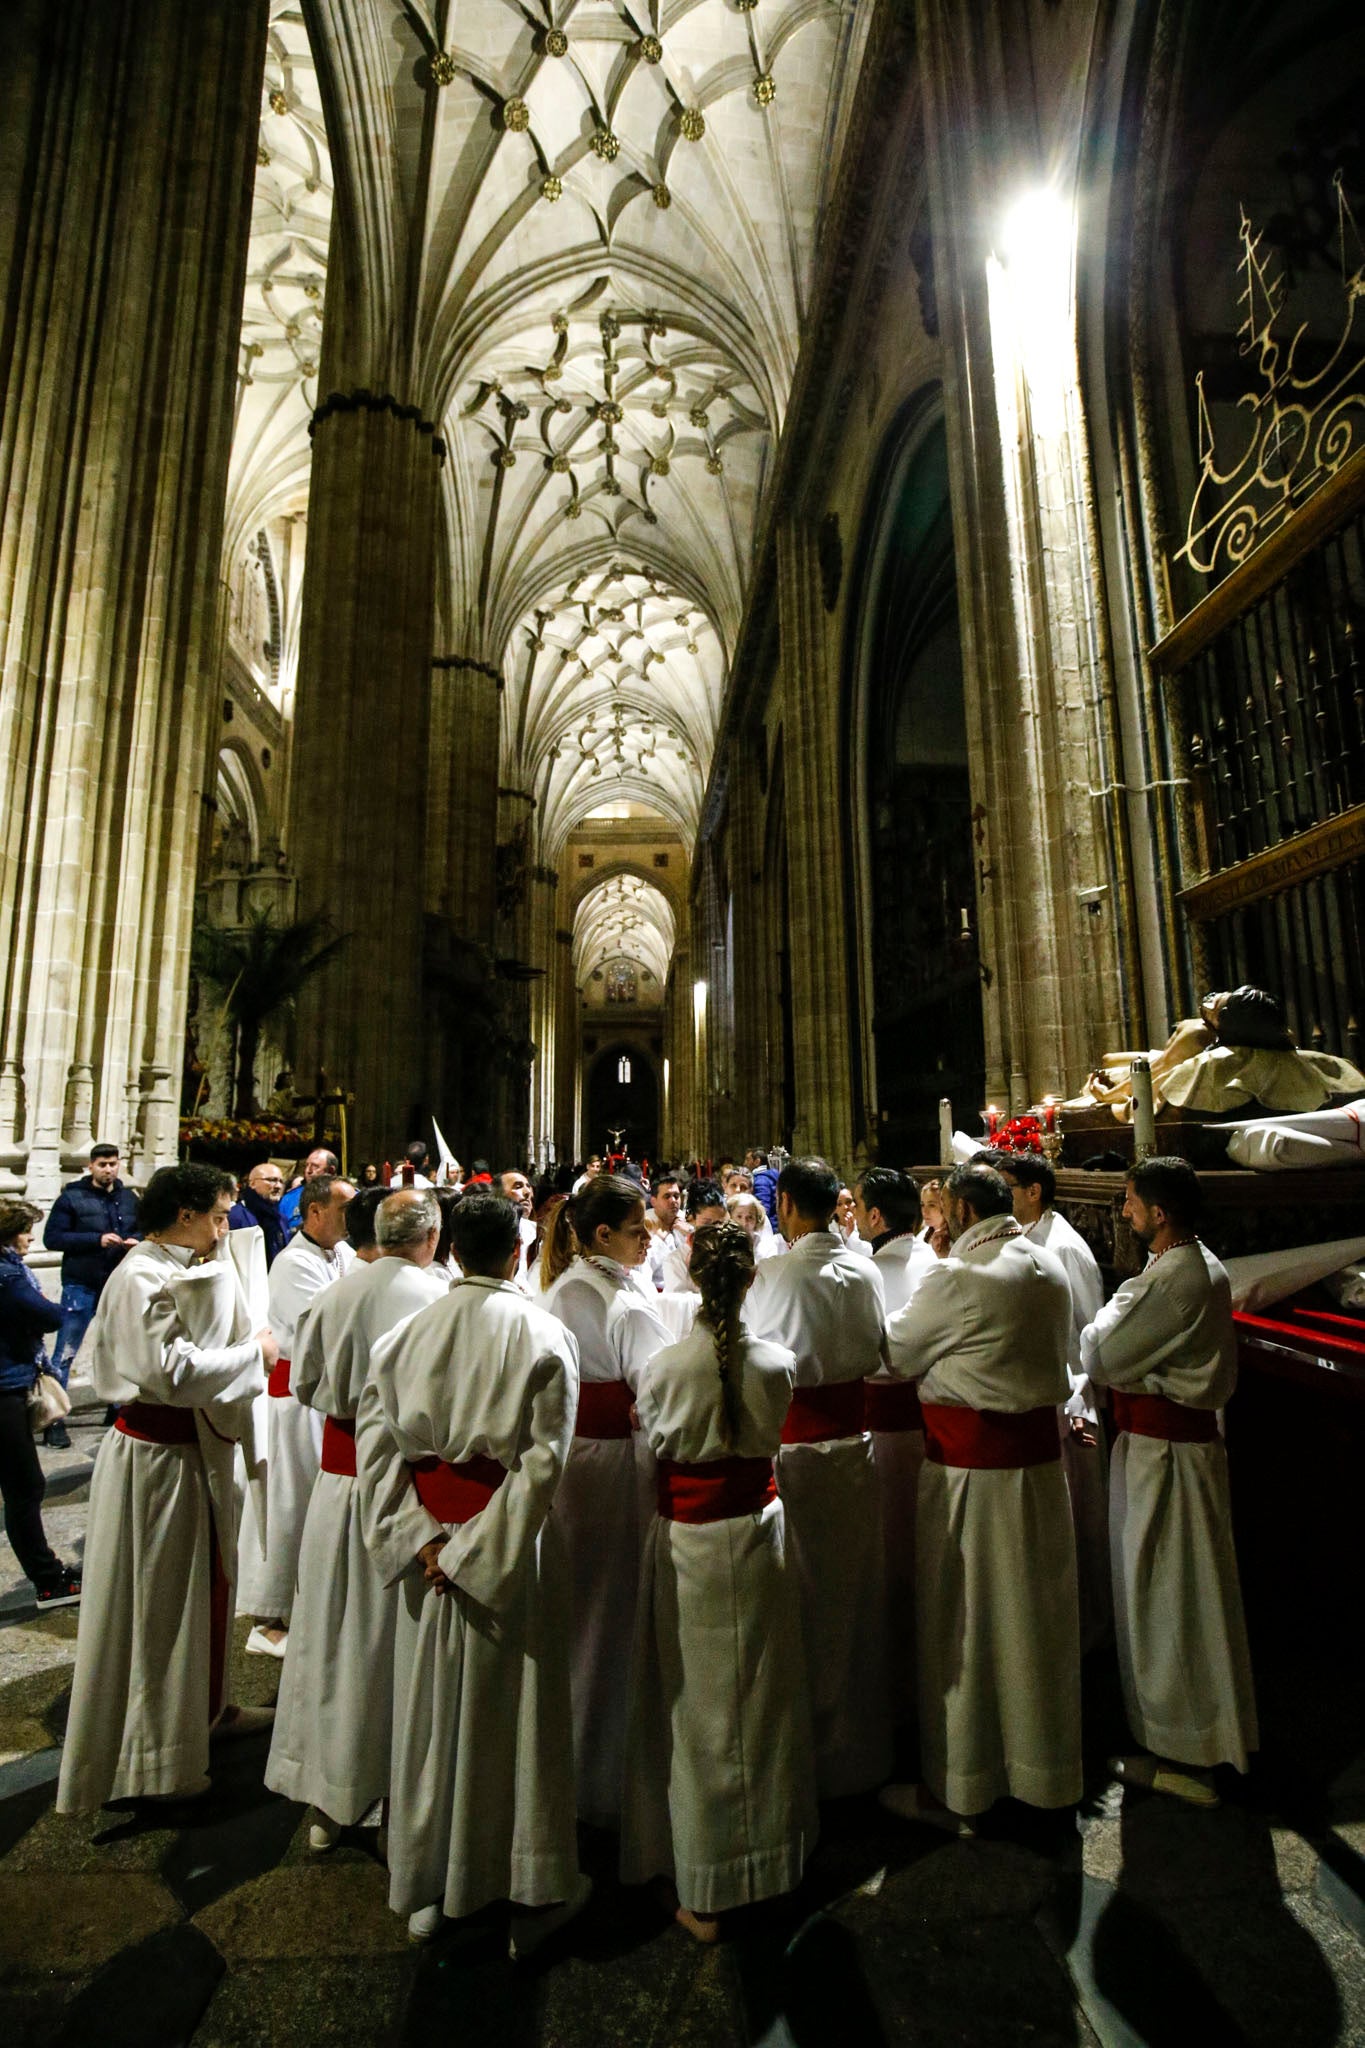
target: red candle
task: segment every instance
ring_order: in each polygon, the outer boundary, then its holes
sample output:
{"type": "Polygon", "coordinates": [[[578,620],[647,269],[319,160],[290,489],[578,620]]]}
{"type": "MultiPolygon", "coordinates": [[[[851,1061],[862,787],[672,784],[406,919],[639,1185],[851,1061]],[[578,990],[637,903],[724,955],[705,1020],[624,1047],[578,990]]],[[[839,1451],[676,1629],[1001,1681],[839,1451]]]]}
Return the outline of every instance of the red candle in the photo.
{"type": "Polygon", "coordinates": [[[1056,1102],[1049,1096],[1044,1102],[1044,1118],[1046,1131],[1050,1133],[1055,1132],[1056,1126],[1056,1102]]]}
{"type": "Polygon", "coordinates": [[[997,1134],[999,1119],[999,1112],[995,1106],[989,1106],[985,1113],[987,1133],[989,1137],[994,1138],[997,1134]]]}

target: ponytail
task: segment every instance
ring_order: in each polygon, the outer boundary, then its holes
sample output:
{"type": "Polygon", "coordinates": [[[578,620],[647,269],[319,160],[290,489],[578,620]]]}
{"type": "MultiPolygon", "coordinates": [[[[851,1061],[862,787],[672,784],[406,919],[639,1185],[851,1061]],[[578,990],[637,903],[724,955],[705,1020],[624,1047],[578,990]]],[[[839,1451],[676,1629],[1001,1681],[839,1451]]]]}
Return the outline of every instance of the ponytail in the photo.
{"type": "Polygon", "coordinates": [[[575,1255],[573,1224],[575,1204],[574,1197],[562,1197],[554,1204],[545,1231],[538,1264],[541,1290],[548,1290],[569,1267],[575,1255]]]}
{"type": "Polygon", "coordinates": [[[741,1307],[755,1270],[752,1240],[746,1228],[732,1221],[702,1225],[694,1234],[690,1272],[703,1300],[697,1317],[712,1333],[721,1393],[720,1435],[725,1448],[732,1448],[739,1433],[743,1411],[743,1378],[745,1358],[745,1340],[740,1319],[741,1307]]]}

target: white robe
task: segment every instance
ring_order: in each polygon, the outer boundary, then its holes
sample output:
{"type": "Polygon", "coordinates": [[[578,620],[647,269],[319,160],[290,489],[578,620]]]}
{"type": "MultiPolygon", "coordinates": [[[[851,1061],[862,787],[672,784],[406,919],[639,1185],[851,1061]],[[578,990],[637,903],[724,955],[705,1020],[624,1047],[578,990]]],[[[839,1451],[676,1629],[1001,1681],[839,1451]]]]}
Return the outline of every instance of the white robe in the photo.
{"type": "MultiPolygon", "coordinates": [[[[681,1904],[701,1914],[713,1914],[789,1891],[797,1885],[817,1833],[814,1764],[794,1571],[785,1553],[783,1502],[776,1498],[760,1511],[697,1525],[653,1516],[645,1546],[631,1696],[621,1863],[624,1881],[638,1883],[660,1874],[673,1877],[681,1904]]],[[[795,1380],[795,1357],[780,1348],[749,1337],[744,1347],[739,1428],[728,1446],[720,1437],[721,1391],[713,1333],[700,1325],[689,1337],[654,1354],[636,1396],[642,1431],[656,1457],[698,1464],[731,1457],[774,1458],[795,1380]]]]}
{"type": "Polygon", "coordinates": [[[201,1778],[208,1766],[210,1721],[223,1702],[210,1700],[211,1574],[214,1548],[229,1583],[235,1574],[237,1505],[233,1476],[234,1443],[250,1426],[251,1401],[265,1383],[261,1348],[250,1328],[237,1275],[226,1254],[191,1271],[189,1250],[145,1241],[129,1252],[106,1284],[82,1354],[98,1398],[120,1404],[141,1400],[193,1411],[197,1443],[159,1446],[111,1429],[100,1446],[91,1485],[77,1651],[57,1802],[59,1812],[85,1811],[111,1799],[177,1791],[201,1778]]]}
{"type": "Polygon", "coordinates": [[[394,1734],[388,1841],[391,1906],[405,1915],[440,1900],[447,1915],[458,1918],[502,1898],[531,1908],[567,1898],[578,1874],[568,1669],[570,1613],[567,1567],[552,1504],[569,1456],[577,1399],[577,1346],[559,1321],[507,1283],[470,1277],[375,1348],[360,1405],[357,1433],[358,1480],[366,1540],[380,1576],[400,1591],[394,1669],[394,1734]],[[464,1524],[442,1526],[419,1502],[407,1462],[431,1456],[456,1464],[481,1455],[506,1467],[507,1477],[484,1508],[464,1524]],[[434,1538],[445,1538],[439,1564],[457,1590],[443,1595],[426,1585],[416,1551],[434,1538]]]}
{"type": "MultiPolygon", "coordinates": [[[[885,1780],[891,1768],[891,1730],[886,1658],[882,1536],[878,1487],[870,1435],[862,1434],[832,1441],[783,1445],[778,1456],[778,1479],[786,1511],[788,1540],[799,1580],[820,1797],[865,1792],[885,1780]]],[[[754,1334],[796,1353],[797,1388],[859,1380],[876,1372],[881,1362],[884,1328],[881,1279],[873,1261],[848,1250],[835,1232],[821,1230],[800,1236],[784,1257],[761,1264],[746,1300],[745,1320],[754,1334]]]]}
{"type": "MultiPolygon", "coordinates": [[[[596,1825],[615,1826],[620,1817],[630,1661],[634,1632],[641,1546],[652,1498],[652,1456],[633,1439],[591,1439],[576,1435],[556,1504],[556,1518],[568,1550],[573,1599],[572,1676],[574,1747],[580,1817],[596,1825]]],[[[668,1332],[647,1295],[636,1286],[631,1271],[606,1259],[577,1259],[543,1297],[543,1305],[574,1333],[583,1383],[624,1380],[634,1393],[648,1359],[670,1341],[668,1332]]]]}
{"type": "MultiPolygon", "coordinates": [[[[1069,1805],[1081,1792],[1079,1633],[1074,1534],[1061,1462],[986,1471],[946,1466],[926,1458],[920,1476],[917,1534],[917,1607],[922,1775],[932,1792],[957,1813],[976,1814],[1006,1795],[1043,1807],[1069,1805]]],[[[1059,1263],[999,1216],[972,1226],[922,1280],[907,1305],[890,1319],[887,1332],[892,1371],[919,1380],[922,1401],[1011,1414],[1061,1404],[1067,1397],[1066,1352],[1072,1312],[1069,1287],[1059,1263]]]]}
{"type": "MultiPolygon", "coordinates": [[[[356,1478],[320,1470],[308,1503],[300,1547],[297,1587],[265,1781],[271,1790],[317,1808],[342,1825],[354,1825],[388,1789],[392,1724],[392,1670],[398,1591],[384,1583],[364,1544],[356,1478]]],[[[294,1398],[316,1420],[354,1417],[376,1341],[450,1291],[446,1271],[390,1256],[359,1264],[307,1306],[297,1325],[291,1375],[294,1398]]]]}
{"type": "MultiPolygon", "coordinates": [[[[1160,1756],[1198,1768],[1229,1762],[1244,1771],[1258,1740],[1252,1678],[1232,1532],[1226,1451],[1220,1436],[1207,1443],[1176,1443],[1123,1432],[1116,1438],[1111,1465],[1110,1504],[1115,1622],[1126,1711],[1136,1741],[1160,1756]]],[[[1095,1382],[1132,1393],[1159,1394],[1195,1409],[1223,1407],[1236,1385],[1236,1346],[1228,1278],[1215,1256],[1197,1243],[1171,1249],[1122,1286],[1084,1332],[1083,1363],[1095,1382]]]]}
{"type": "MultiPolygon", "coordinates": [[[[914,1718],[916,1693],[915,1612],[915,1537],[919,1474],[923,1462],[924,1440],[922,1430],[875,1431],[871,1432],[882,1519],[889,1685],[893,1718],[898,1724],[914,1718]]],[[[874,1264],[882,1279],[885,1309],[888,1317],[904,1306],[925,1272],[938,1263],[934,1253],[915,1233],[894,1237],[873,1252],[874,1264]]]]}
{"type": "Polygon", "coordinates": [[[1051,1252],[1062,1266],[1070,1286],[1073,1313],[1067,1360],[1071,1393],[1060,1418],[1063,1466],[1070,1496],[1076,1540],[1082,1652],[1088,1651],[1111,1639],[1113,1623],[1108,1527],[1108,1450],[1099,1411],[1105,1400],[1093,1387],[1081,1363],[1081,1336],[1104,1302],[1104,1284],[1097,1261],[1083,1238],[1055,1208],[1050,1208],[1025,1232],[1030,1241],[1051,1252]],[[1087,1445],[1072,1431],[1072,1419],[1088,1421],[1097,1440],[1087,1445]]]}

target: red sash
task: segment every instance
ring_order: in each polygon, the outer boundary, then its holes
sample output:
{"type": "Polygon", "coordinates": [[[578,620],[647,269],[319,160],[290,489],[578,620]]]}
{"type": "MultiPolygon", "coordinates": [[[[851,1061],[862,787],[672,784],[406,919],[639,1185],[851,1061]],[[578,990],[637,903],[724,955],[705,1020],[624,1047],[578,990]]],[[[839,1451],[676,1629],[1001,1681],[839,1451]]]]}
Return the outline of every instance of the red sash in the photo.
{"type": "Polygon", "coordinates": [[[658,1514],[664,1519],[690,1524],[704,1524],[757,1513],[777,1495],[772,1459],[732,1457],[694,1464],[660,1458],[656,1470],[656,1495],[658,1514]]]}
{"type": "Polygon", "coordinates": [[[959,1469],[1001,1470],[1031,1467],[1059,1460],[1061,1451],[1056,1406],[1048,1406],[1018,1413],[983,1411],[949,1405],[922,1403],[927,1461],[959,1469]]]}
{"type": "Polygon", "coordinates": [[[328,1416],[324,1418],[320,1462],[320,1470],[336,1476],[356,1477],[357,1472],[355,1437],[356,1424],[354,1418],[335,1418],[328,1416]]]}
{"type": "Polygon", "coordinates": [[[416,1491],[423,1504],[436,1519],[448,1525],[461,1524],[473,1519],[489,1502],[506,1477],[506,1469],[494,1460],[479,1456],[455,1465],[433,1457],[409,1463],[416,1491]]]}
{"type": "Polygon", "coordinates": [[[871,1379],[864,1382],[865,1419],[867,1428],[874,1433],[888,1434],[922,1430],[924,1426],[917,1383],[911,1381],[871,1379]]]}
{"type": "Polygon", "coordinates": [[[632,1433],[629,1413],[633,1400],[631,1389],[625,1381],[617,1379],[604,1381],[580,1381],[575,1436],[588,1439],[609,1440],[629,1438],[632,1433]]]}
{"type": "Polygon", "coordinates": [[[194,1444],[199,1441],[193,1409],[167,1406],[146,1401],[133,1401],[120,1406],[113,1425],[118,1432],[138,1440],[164,1446],[194,1444]]]}
{"type": "Polygon", "coordinates": [[[1160,1395],[1130,1394],[1111,1389],[1112,1412],[1116,1429],[1121,1432],[1178,1443],[1200,1443],[1213,1441],[1219,1436],[1215,1411],[1189,1408],[1160,1395]]]}
{"type": "Polygon", "coordinates": [[[858,1436],[864,1432],[864,1381],[857,1379],[843,1382],[796,1388],[780,1438],[783,1445],[823,1442],[858,1436]]]}
{"type": "Polygon", "coordinates": [[[268,1377],[267,1390],[270,1396],[277,1398],[287,1398],[290,1394],[290,1377],[291,1359],[282,1356],[271,1369],[268,1377]]]}

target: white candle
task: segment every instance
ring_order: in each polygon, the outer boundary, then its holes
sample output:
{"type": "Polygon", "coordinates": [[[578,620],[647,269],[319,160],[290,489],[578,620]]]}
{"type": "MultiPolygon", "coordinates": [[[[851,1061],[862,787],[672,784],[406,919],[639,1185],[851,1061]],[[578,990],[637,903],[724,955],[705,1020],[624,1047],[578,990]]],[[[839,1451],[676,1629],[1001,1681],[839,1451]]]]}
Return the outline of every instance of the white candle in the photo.
{"type": "Polygon", "coordinates": [[[952,1162],[952,1114],[950,1098],[941,1098],[939,1104],[940,1165],[950,1166],[952,1162]]]}
{"type": "Polygon", "coordinates": [[[1133,1109],[1134,1157],[1139,1161],[1153,1155],[1156,1150],[1156,1139],[1153,1088],[1149,1059],[1145,1056],[1137,1056],[1132,1062],[1130,1077],[1133,1109]]]}

